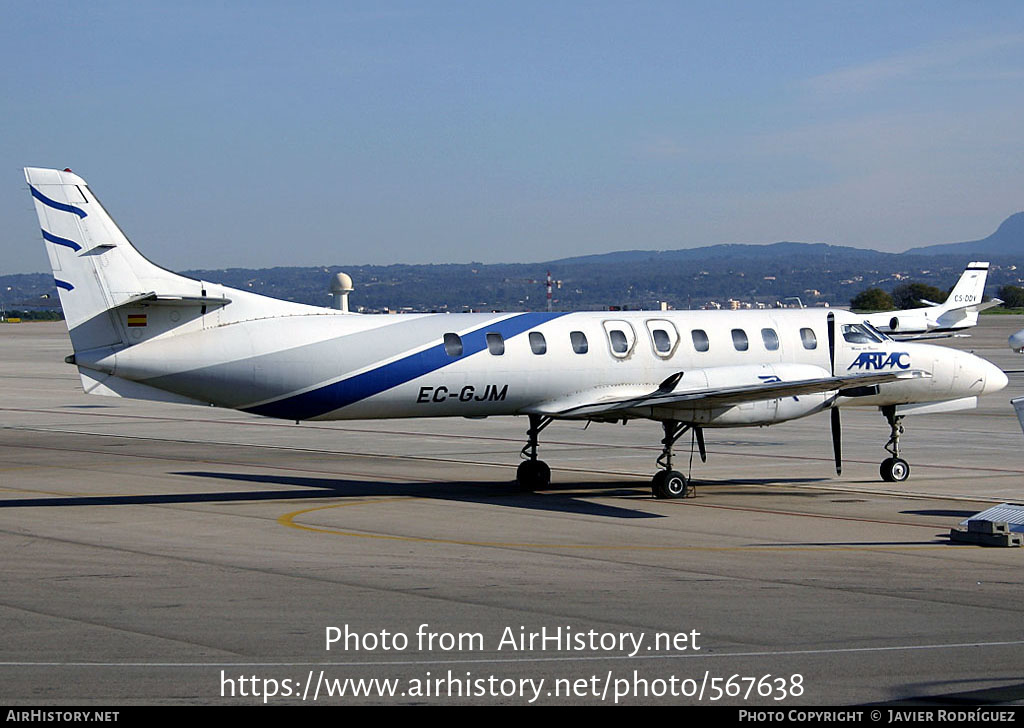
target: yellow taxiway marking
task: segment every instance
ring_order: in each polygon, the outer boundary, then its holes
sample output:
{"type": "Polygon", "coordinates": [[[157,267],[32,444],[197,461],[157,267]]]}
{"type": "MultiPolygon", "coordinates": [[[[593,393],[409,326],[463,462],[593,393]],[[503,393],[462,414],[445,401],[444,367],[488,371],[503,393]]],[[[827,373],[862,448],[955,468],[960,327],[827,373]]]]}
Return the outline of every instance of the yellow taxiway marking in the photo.
{"type": "Polygon", "coordinates": [[[685,545],[604,544],[574,544],[543,542],[515,542],[436,538],[358,532],[300,523],[296,519],[307,514],[330,509],[404,501],[427,500],[419,497],[409,496],[326,505],[294,511],[281,516],[276,520],[280,525],[299,530],[355,538],[452,545],[510,548],[536,548],[592,550],[671,551],[706,551],[711,552],[748,551],[873,551],[877,550],[950,548],[948,544],[921,543],[865,545],[824,545],[788,544],[710,547],[685,545]]]}

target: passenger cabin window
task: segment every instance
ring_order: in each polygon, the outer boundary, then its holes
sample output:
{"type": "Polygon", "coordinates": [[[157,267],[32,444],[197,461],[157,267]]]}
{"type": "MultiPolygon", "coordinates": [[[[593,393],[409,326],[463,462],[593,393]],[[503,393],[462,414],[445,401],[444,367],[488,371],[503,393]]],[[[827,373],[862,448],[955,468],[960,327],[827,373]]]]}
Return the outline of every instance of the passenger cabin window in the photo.
{"type": "Polygon", "coordinates": [[[749,348],[749,343],[748,338],[744,330],[740,329],[732,329],[731,334],[734,347],[737,351],[747,351],[749,348]]]}
{"type": "Polygon", "coordinates": [[[709,349],[709,340],[705,330],[696,329],[691,331],[691,335],[695,350],[699,352],[707,352],[709,349]]]}
{"type": "Polygon", "coordinates": [[[668,320],[647,320],[646,325],[650,334],[654,352],[659,358],[667,358],[671,356],[677,345],[679,338],[678,332],[673,324],[668,320]]]}
{"type": "Polygon", "coordinates": [[[778,350],[780,345],[779,338],[776,331],[771,328],[763,328],[761,331],[762,339],[766,350],[773,351],[778,350]]]}
{"type": "Polygon", "coordinates": [[[570,339],[572,347],[575,353],[580,354],[586,354],[588,350],[588,342],[584,333],[579,331],[572,331],[570,334],[570,339]]]}
{"type": "Polygon", "coordinates": [[[490,354],[497,356],[503,355],[505,351],[505,346],[502,334],[494,332],[490,332],[486,334],[486,342],[490,354]]]}
{"type": "Polygon", "coordinates": [[[463,344],[460,336],[454,333],[446,333],[443,338],[444,342],[444,347],[447,354],[452,357],[460,357],[463,353],[463,344]]]}
{"type": "Polygon", "coordinates": [[[612,355],[616,358],[623,359],[627,358],[634,348],[636,338],[635,333],[632,327],[628,322],[619,320],[603,321],[603,326],[605,330],[612,355]]]}
{"type": "Polygon", "coordinates": [[[816,349],[817,345],[817,340],[814,331],[809,328],[801,328],[800,332],[802,343],[804,348],[810,350],[816,349]]]}
{"type": "Polygon", "coordinates": [[[545,354],[547,349],[545,336],[540,332],[529,332],[529,341],[532,352],[536,355],[541,355],[545,354]]]}

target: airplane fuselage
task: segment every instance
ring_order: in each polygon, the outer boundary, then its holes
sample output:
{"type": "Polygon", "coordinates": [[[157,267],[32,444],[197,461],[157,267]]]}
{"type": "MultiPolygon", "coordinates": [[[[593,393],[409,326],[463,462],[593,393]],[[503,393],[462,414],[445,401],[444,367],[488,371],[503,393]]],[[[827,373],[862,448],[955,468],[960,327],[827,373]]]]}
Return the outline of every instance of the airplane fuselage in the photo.
{"type": "MultiPolygon", "coordinates": [[[[199,327],[187,334],[143,340],[127,348],[97,352],[92,361],[80,354],[78,365],[204,403],[290,420],[541,414],[557,415],[575,405],[650,393],[671,376],[681,372],[675,392],[827,376],[833,371],[826,310],[768,310],[764,311],[610,312],[372,316],[319,314],[289,315],[199,327]]],[[[877,393],[842,399],[841,404],[876,405],[945,400],[982,394],[992,364],[944,347],[885,340],[847,341],[841,333],[843,324],[856,325],[857,316],[836,310],[835,372],[926,371],[930,378],[881,384],[877,393]]],[[[761,425],[813,414],[830,404],[835,393],[823,392],[715,408],[704,405],[645,408],[615,416],[681,420],[708,426],[761,425]]]]}

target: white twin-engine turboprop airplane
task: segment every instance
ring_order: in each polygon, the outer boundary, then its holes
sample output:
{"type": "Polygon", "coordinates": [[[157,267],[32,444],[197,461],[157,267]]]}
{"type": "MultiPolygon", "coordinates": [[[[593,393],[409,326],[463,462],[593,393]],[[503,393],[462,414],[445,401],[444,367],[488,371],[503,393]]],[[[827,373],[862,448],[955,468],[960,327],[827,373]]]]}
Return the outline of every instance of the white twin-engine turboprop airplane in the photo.
{"type": "Polygon", "coordinates": [[[463,416],[527,415],[530,422],[517,480],[526,489],[544,488],[550,481],[550,468],[537,457],[538,435],[554,418],[616,422],[642,417],[662,422],[665,437],[652,492],[663,499],[688,493],[688,478],[672,468],[672,447],[680,436],[690,431],[705,458],[703,428],[769,425],[830,410],[837,473],[841,470],[840,406],[878,406],[888,421],[891,433],[880,475],[888,481],[903,481],[910,467],[899,455],[903,416],[917,412],[951,411],[975,406],[977,396],[1001,390],[1008,379],[995,365],[968,353],[926,344],[894,342],[850,312],[819,310],[437,314],[390,316],[362,315],[286,302],[178,275],[152,264],[135,250],[80,177],[68,171],[28,168],[26,172],[75,353],[66,360],[76,365],[87,393],[224,407],[290,420],[463,416]]]}

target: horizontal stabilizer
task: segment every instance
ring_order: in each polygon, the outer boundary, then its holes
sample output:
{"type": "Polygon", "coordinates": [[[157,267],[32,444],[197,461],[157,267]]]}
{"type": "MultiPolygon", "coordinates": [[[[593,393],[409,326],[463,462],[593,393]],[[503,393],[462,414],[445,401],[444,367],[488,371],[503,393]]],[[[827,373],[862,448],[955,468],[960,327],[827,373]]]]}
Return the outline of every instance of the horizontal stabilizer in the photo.
{"type": "Polygon", "coordinates": [[[224,306],[231,303],[231,299],[220,297],[166,294],[156,294],[154,291],[133,296],[114,305],[115,308],[133,306],[173,306],[177,307],[218,306],[224,306]]]}
{"type": "Polygon", "coordinates": [[[1001,299],[993,298],[988,301],[980,303],[975,306],[975,310],[980,311],[995,307],[1005,302],[1001,299]]]}
{"type": "Polygon", "coordinates": [[[997,306],[1003,303],[1002,299],[994,298],[987,301],[974,303],[970,303],[962,305],[953,305],[947,306],[944,310],[944,315],[948,316],[948,314],[956,312],[975,313],[997,306]]]}

